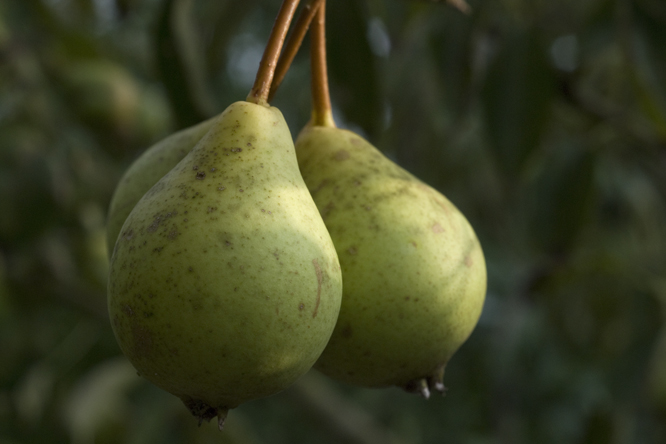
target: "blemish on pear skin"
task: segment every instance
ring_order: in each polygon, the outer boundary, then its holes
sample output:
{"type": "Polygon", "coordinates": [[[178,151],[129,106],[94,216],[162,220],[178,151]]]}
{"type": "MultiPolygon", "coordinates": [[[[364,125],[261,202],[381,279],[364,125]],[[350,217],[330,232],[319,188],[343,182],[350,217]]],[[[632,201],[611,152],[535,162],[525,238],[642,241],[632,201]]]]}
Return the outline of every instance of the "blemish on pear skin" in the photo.
{"type": "Polygon", "coordinates": [[[152,334],[148,329],[137,322],[134,311],[130,305],[126,304],[120,309],[129,317],[130,328],[133,348],[132,353],[136,356],[145,356],[149,354],[152,348],[152,334]]]}
{"type": "Polygon", "coordinates": [[[334,155],[334,159],[338,161],[343,161],[349,159],[350,155],[348,151],[344,150],[340,150],[334,155]]]}
{"type": "Polygon", "coordinates": [[[321,214],[322,218],[326,218],[327,215],[335,208],[335,204],[332,202],[330,202],[322,209],[321,214]]]}
{"type": "Polygon", "coordinates": [[[127,305],[124,305],[121,310],[130,317],[132,317],[134,314],[132,309],[131,306],[127,305]]]}
{"type": "Polygon", "coordinates": [[[175,216],[179,213],[176,211],[172,211],[174,212],[169,212],[164,215],[162,214],[157,214],[154,219],[153,221],[148,227],[146,231],[150,233],[156,232],[161,223],[173,216],[175,216]]]}
{"type": "Polygon", "coordinates": [[[471,255],[468,254],[464,259],[464,263],[468,268],[472,268],[471,267],[473,263],[473,259],[472,261],[471,255]]]}
{"type": "Polygon", "coordinates": [[[329,181],[328,179],[324,179],[319,185],[317,188],[313,189],[310,191],[312,196],[313,196],[324,187],[329,183],[329,181]]]}
{"type": "Polygon", "coordinates": [[[316,317],[321,298],[322,280],[323,280],[322,276],[322,272],[317,260],[318,259],[313,259],[313,265],[314,265],[318,283],[317,296],[315,306],[312,317],[314,318],[316,317]]]}
{"type": "Polygon", "coordinates": [[[437,234],[441,233],[445,231],[443,227],[438,223],[435,223],[432,227],[432,231],[437,234]]]}
{"type": "Polygon", "coordinates": [[[206,175],[206,173],[204,171],[200,171],[196,173],[195,179],[200,180],[201,180],[205,179],[206,175]]]}
{"type": "Polygon", "coordinates": [[[131,332],[133,339],[134,348],[133,352],[135,356],[147,356],[151,353],[152,349],[153,340],[152,339],[152,334],[146,327],[139,324],[134,320],[131,324],[131,332]]]}

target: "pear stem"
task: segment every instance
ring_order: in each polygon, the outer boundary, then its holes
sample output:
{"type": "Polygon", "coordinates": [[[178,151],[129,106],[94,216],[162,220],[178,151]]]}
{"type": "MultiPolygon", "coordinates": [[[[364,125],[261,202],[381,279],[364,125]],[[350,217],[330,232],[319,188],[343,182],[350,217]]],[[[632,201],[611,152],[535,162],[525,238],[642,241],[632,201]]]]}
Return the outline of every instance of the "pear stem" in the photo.
{"type": "Polygon", "coordinates": [[[268,98],[276,67],[285,38],[295,12],[300,0],[284,0],[277,16],[262,57],[254,84],[246,100],[249,102],[268,106],[268,98]]]}
{"type": "Polygon", "coordinates": [[[311,60],[312,82],[312,99],[313,103],[312,118],[311,122],[313,126],[335,127],[332,112],[329,89],[327,69],[326,52],[325,17],[326,1],[322,0],[312,25],[310,33],[311,41],[311,60]]]}
{"type": "Polygon", "coordinates": [[[311,23],[317,12],[323,0],[310,0],[302,9],[289,37],[286,42],[276,68],[274,77],[270,92],[267,101],[271,102],[275,94],[282,82],[294,59],[300,48],[311,23]]]}

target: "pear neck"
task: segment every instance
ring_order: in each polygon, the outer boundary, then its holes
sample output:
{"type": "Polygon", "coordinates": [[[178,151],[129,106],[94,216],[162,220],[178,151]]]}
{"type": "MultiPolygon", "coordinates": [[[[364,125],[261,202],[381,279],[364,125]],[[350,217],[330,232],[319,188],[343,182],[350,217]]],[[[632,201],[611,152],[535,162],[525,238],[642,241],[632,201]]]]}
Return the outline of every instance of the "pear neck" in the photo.
{"type": "Polygon", "coordinates": [[[316,126],[334,128],[336,127],[335,121],[334,121],[331,110],[328,109],[323,111],[318,112],[317,110],[313,110],[311,118],[311,122],[312,126],[316,126]]]}

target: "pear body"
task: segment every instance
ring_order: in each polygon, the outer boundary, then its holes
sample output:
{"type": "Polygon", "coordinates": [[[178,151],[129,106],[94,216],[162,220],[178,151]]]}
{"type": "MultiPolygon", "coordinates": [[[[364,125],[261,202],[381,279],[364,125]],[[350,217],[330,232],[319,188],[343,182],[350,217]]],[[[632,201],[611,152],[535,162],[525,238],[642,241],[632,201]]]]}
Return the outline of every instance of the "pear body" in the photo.
{"type": "Polygon", "coordinates": [[[163,139],[150,147],[132,163],[118,183],[111,200],[107,218],[107,250],[110,257],[121,228],[125,220],[141,197],[160,179],[182,160],[207,132],[212,126],[216,118],[214,117],[191,127],[181,130],[163,139]]]}
{"type": "Polygon", "coordinates": [[[312,366],[324,348],[336,323],[341,297],[341,277],[336,252],[315,205],[299,173],[291,135],[278,109],[239,101],[228,107],[214,122],[204,138],[142,197],[125,221],[111,259],[108,292],[108,309],[118,344],[140,374],[158,386],[180,397],[197,417],[208,419],[247,400],[271,395],[289,386],[312,366]]]}
{"type": "Polygon", "coordinates": [[[374,387],[397,385],[417,392],[421,383],[438,390],[444,390],[442,382],[444,367],[452,355],[468,337],[477,323],[485,299],[486,283],[485,260],[478,240],[471,226],[458,209],[442,195],[391,161],[361,137],[349,131],[335,128],[307,126],[296,140],[297,156],[303,177],[320,211],[338,252],[344,284],[342,305],[337,325],[327,347],[315,367],[332,378],[355,385],[374,387]]]}

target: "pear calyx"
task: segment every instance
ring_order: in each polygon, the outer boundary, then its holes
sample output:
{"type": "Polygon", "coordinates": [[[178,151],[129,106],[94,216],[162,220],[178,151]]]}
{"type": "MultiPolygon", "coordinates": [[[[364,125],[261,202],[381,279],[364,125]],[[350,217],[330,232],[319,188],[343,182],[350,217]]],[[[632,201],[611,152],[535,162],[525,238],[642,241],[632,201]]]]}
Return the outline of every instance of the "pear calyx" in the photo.
{"type": "Polygon", "coordinates": [[[198,419],[199,426],[205,421],[210,422],[213,418],[217,417],[219,430],[223,430],[224,424],[229,411],[229,407],[214,407],[201,400],[194,399],[187,397],[182,397],[181,399],[192,415],[198,419]]]}

